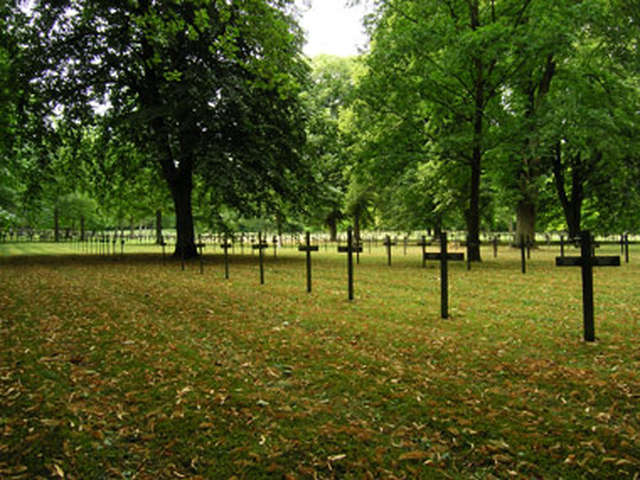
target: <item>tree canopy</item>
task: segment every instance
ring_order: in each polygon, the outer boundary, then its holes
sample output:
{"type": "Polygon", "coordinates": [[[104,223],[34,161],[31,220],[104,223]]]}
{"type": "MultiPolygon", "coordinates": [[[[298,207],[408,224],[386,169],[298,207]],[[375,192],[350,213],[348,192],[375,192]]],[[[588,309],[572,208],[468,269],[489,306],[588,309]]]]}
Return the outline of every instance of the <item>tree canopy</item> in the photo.
{"type": "Polygon", "coordinates": [[[515,228],[515,236],[531,236],[539,229],[566,229],[572,236],[585,226],[599,231],[628,230],[640,227],[636,206],[640,198],[640,162],[638,154],[638,102],[640,95],[640,15],[636,2],[625,0],[520,1],[378,0],[367,24],[371,40],[370,51],[352,59],[324,56],[309,60],[300,53],[303,39],[292,0],[189,0],[182,2],[70,0],[3,4],[0,55],[0,129],[0,226],[52,225],[52,217],[73,226],[77,215],[87,216],[93,224],[121,228],[143,218],[161,218],[162,210],[173,210],[178,238],[176,254],[195,255],[194,218],[212,228],[229,229],[244,217],[272,218],[278,228],[327,227],[334,238],[340,224],[353,223],[357,234],[361,226],[411,230],[463,228],[469,233],[468,254],[478,261],[480,230],[515,228]]]}

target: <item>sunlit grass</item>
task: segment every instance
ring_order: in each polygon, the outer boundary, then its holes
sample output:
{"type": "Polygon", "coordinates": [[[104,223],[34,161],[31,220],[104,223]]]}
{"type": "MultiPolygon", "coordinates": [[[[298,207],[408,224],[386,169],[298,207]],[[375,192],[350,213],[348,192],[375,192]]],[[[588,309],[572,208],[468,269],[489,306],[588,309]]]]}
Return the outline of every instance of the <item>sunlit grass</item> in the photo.
{"type": "MultiPolygon", "coordinates": [[[[383,247],[365,248],[355,274],[355,302],[347,301],[346,258],[333,248],[313,254],[313,292],[307,295],[304,255],[291,248],[265,252],[265,285],[259,285],[258,255],[236,250],[230,259],[230,280],[225,280],[220,248],[207,247],[203,276],[197,260],[188,262],[183,272],[179,260],[162,260],[161,247],[127,244],[124,255],[88,255],[72,245],[0,245],[0,318],[2,322],[0,477],[135,478],[462,478],[478,477],[631,478],[640,470],[640,435],[639,382],[640,264],[631,250],[631,264],[595,270],[596,344],[583,343],[580,269],[554,267],[557,246],[534,250],[525,275],[521,274],[519,251],[502,247],[496,260],[489,249],[483,250],[484,261],[467,272],[465,263],[450,264],[450,319],[440,320],[439,271],[433,262],[422,268],[419,247],[395,247],[390,268],[383,247]]],[[[619,246],[604,246],[598,254],[619,254],[619,246]]]]}

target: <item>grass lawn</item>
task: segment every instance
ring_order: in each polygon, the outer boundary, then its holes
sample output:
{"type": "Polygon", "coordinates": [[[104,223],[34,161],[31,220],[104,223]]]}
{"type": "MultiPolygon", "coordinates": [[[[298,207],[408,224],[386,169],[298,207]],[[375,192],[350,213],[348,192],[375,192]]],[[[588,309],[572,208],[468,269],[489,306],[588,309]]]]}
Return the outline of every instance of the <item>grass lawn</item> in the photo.
{"type": "MultiPolygon", "coordinates": [[[[203,276],[197,263],[162,262],[160,250],[138,247],[122,259],[79,254],[72,246],[0,244],[0,478],[133,479],[200,479],[557,478],[640,478],[640,246],[632,248],[630,265],[594,269],[597,343],[583,343],[580,269],[554,267],[555,247],[535,250],[525,276],[520,273],[519,251],[502,247],[496,260],[488,248],[482,252],[484,261],[468,272],[462,263],[450,264],[450,319],[440,320],[439,270],[433,263],[422,269],[418,248],[395,247],[392,267],[387,266],[383,247],[364,252],[356,269],[355,302],[347,301],[345,255],[322,250],[313,256],[313,293],[307,295],[304,255],[292,249],[266,253],[265,285],[260,286],[257,255],[231,256],[230,280],[225,280],[221,252],[208,248],[203,276]]],[[[618,246],[602,247],[598,254],[618,254],[618,246]]]]}

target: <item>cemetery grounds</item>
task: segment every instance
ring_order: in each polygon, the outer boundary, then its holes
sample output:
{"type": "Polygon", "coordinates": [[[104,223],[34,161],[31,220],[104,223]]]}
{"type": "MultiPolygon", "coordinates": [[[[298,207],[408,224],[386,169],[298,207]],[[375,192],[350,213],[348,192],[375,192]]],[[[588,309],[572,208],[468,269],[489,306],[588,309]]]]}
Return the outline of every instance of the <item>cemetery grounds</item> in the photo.
{"type": "MultiPolygon", "coordinates": [[[[496,260],[490,247],[482,247],[483,262],[468,271],[463,261],[449,265],[449,319],[440,319],[439,264],[430,262],[422,269],[419,247],[394,246],[392,267],[382,246],[365,249],[355,270],[355,301],[347,301],[346,258],[333,247],[312,253],[313,292],[306,293],[305,256],[294,248],[265,251],[265,285],[259,283],[257,253],[230,253],[230,280],[225,280],[221,248],[206,246],[203,275],[197,260],[188,262],[183,272],[179,260],[163,260],[159,246],[125,246],[125,256],[85,254],[72,245],[0,244],[0,478],[131,479],[214,479],[612,478],[640,478],[640,247],[632,245],[630,264],[594,270],[596,343],[582,341],[582,298],[580,269],[555,267],[559,247],[543,245],[534,251],[523,276],[519,250],[501,246],[496,260]]],[[[597,254],[619,255],[619,245],[602,245],[597,254]]]]}

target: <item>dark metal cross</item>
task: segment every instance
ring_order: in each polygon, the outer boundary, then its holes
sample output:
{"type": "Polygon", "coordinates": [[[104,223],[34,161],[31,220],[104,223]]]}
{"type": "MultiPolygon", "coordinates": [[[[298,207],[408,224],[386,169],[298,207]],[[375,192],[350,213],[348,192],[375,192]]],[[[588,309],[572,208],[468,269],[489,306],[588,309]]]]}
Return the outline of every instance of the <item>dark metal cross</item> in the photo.
{"type": "Polygon", "coordinates": [[[387,251],[388,266],[391,266],[391,259],[392,253],[391,255],[392,246],[398,245],[396,241],[392,241],[389,235],[386,235],[383,244],[386,247],[387,251]]]}
{"type": "Polygon", "coordinates": [[[227,238],[225,234],[225,236],[223,241],[220,245],[224,252],[225,277],[225,279],[229,279],[229,270],[228,253],[228,249],[233,247],[233,244],[229,243],[227,238]]]}
{"type": "Polygon", "coordinates": [[[259,251],[259,255],[260,277],[260,285],[264,284],[264,279],[263,250],[269,247],[267,242],[262,240],[262,234],[263,233],[259,232],[258,237],[258,243],[252,245],[252,248],[259,251]]]}
{"type": "Polygon", "coordinates": [[[629,246],[628,233],[626,233],[621,235],[620,243],[621,247],[621,256],[624,252],[625,258],[625,263],[629,263],[629,246]]]}
{"type": "Polygon", "coordinates": [[[353,239],[353,235],[352,228],[349,226],[347,236],[347,246],[338,246],[338,253],[347,253],[348,281],[348,297],[350,301],[354,299],[353,272],[353,252],[362,252],[362,246],[359,244],[354,246],[353,239]]]}
{"type": "Polygon", "coordinates": [[[440,233],[440,241],[441,249],[440,253],[424,253],[424,260],[440,260],[441,286],[441,317],[444,319],[448,318],[448,261],[464,261],[464,253],[447,253],[447,237],[446,232],[440,233]]]}
{"type": "Polygon", "coordinates": [[[580,266],[582,273],[583,299],[583,312],[584,340],[588,342],[595,341],[594,311],[593,292],[593,267],[598,266],[620,266],[620,256],[605,256],[597,257],[593,255],[592,242],[592,238],[589,231],[583,231],[580,233],[581,257],[556,257],[556,266],[580,266]]]}
{"type": "MultiPolygon", "coordinates": [[[[202,274],[204,273],[203,260],[203,248],[207,245],[203,242],[195,243],[195,247],[199,250],[200,268],[200,273],[202,274]]],[[[201,239],[201,236],[199,236],[199,239],[201,239]]]]}
{"type": "Polygon", "coordinates": [[[306,260],[307,282],[307,292],[312,292],[311,271],[311,252],[315,252],[319,250],[319,246],[310,244],[310,232],[306,231],[306,242],[304,246],[300,245],[298,248],[299,251],[306,252],[306,260]]]}
{"type": "Polygon", "coordinates": [[[423,259],[422,263],[423,269],[426,265],[426,256],[425,258],[426,250],[426,246],[430,246],[432,242],[428,242],[427,243],[425,235],[421,236],[421,241],[417,242],[417,246],[421,246],[422,248],[422,259],[423,259]]]}

